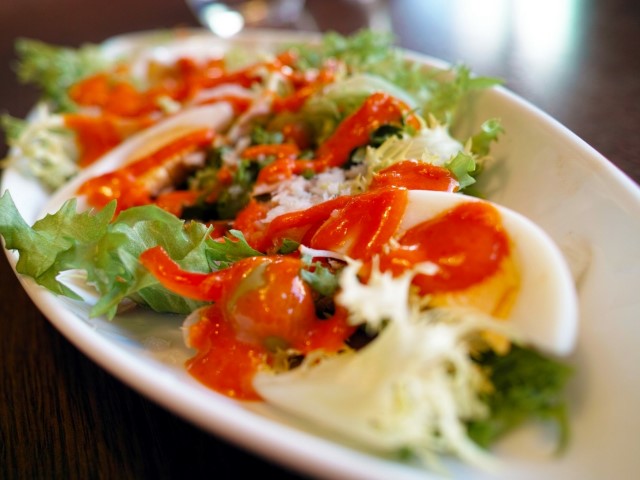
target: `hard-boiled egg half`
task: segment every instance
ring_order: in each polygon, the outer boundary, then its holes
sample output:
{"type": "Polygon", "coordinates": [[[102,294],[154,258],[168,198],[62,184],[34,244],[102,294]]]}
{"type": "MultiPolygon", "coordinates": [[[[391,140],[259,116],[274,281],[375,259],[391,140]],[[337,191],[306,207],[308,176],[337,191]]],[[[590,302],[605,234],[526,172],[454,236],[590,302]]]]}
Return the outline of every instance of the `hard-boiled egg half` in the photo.
{"type": "MultiPolygon", "coordinates": [[[[497,274],[474,287],[458,292],[436,296],[435,303],[441,305],[466,305],[481,309],[486,313],[506,321],[518,331],[525,340],[546,351],[558,355],[567,355],[574,348],[577,331],[578,315],[577,299],[574,281],[563,254],[549,235],[536,224],[524,216],[501,205],[490,203],[499,212],[502,224],[510,240],[511,249],[509,262],[497,274]]],[[[400,229],[407,230],[424,221],[465,202],[488,202],[472,197],[443,192],[411,191],[400,229]]]]}

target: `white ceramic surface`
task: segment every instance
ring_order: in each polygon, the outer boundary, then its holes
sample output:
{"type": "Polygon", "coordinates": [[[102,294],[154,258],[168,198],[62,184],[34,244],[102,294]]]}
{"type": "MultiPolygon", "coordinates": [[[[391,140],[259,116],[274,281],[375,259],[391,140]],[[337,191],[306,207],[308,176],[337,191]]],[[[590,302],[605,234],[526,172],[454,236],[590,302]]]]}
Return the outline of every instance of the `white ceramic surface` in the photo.
{"type": "MultiPolygon", "coordinates": [[[[471,469],[455,461],[446,462],[455,478],[570,479],[633,478],[640,469],[640,413],[640,295],[636,294],[640,279],[640,189],[608,161],[556,121],[502,87],[478,95],[473,104],[472,114],[461,128],[477,127],[484,118],[499,117],[507,131],[493,150],[495,161],[486,171],[479,185],[489,198],[523,214],[543,228],[561,248],[571,266],[578,288],[581,315],[576,349],[569,359],[577,371],[570,388],[572,438],[568,451],[560,458],[553,457],[548,433],[534,427],[522,429],[499,444],[494,451],[504,462],[504,471],[491,475],[471,469]]],[[[85,305],[55,297],[28,279],[19,278],[31,298],[62,334],[102,367],[150,399],[208,431],[284,465],[319,478],[364,479],[413,479],[438,478],[435,474],[416,467],[380,458],[351,448],[263,404],[242,404],[221,396],[200,385],[187,374],[181,364],[190,352],[182,345],[180,316],[159,316],[133,311],[110,322],[100,318],[88,319],[85,305]]],[[[49,196],[36,184],[10,169],[3,174],[2,190],[9,189],[26,221],[33,222],[40,216],[49,196]]],[[[243,42],[264,44],[301,37],[285,37],[278,33],[260,32],[247,36],[243,42]]],[[[126,36],[111,43],[111,49],[126,46],[131,39],[126,36]]],[[[440,61],[417,55],[411,56],[428,64],[442,66],[440,61]]],[[[146,34],[130,37],[144,42],[146,34]]]]}

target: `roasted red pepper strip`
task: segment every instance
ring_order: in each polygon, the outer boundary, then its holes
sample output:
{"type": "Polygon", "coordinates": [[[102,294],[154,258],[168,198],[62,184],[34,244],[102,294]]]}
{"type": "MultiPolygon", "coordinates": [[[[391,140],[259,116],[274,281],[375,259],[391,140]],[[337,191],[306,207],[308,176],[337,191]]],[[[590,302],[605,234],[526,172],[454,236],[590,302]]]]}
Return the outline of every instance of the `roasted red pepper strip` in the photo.
{"type": "Polygon", "coordinates": [[[365,145],[369,142],[371,134],[381,126],[386,124],[399,123],[405,115],[409,114],[409,108],[404,103],[392,96],[383,92],[376,92],[369,96],[360,108],[341,122],[334,133],[319,147],[316,155],[326,167],[334,167],[343,165],[348,159],[353,149],[365,145]]]}
{"type": "Polygon", "coordinates": [[[72,100],[80,105],[98,107],[107,113],[123,117],[140,117],[159,110],[157,100],[160,96],[169,94],[163,89],[157,88],[144,93],[137,90],[129,83],[106,74],[102,73],[84,79],[71,87],[69,94],[72,100]]]}
{"type": "Polygon", "coordinates": [[[256,243],[256,248],[261,251],[267,252],[277,250],[281,241],[286,238],[302,243],[319,228],[326,219],[330,216],[332,212],[343,207],[348,203],[350,197],[346,196],[342,196],[313,206],[307,209],[288,213],[278,216],[270,222],[263,233],[260,237],[260,241],[256,243]]]}
{"type": "Polygon", "coordinates": [[[402,219],[408,200],[407,190],[401,189],[389,189],[348,197],[349,201],[340,209],[330,215],[327,219],[315,232],[309,242],[310,247],[322,250],[329,250],[340,253],[356,259],[367,260],[381,251],[383,246],[388,243],[396,232],[402,219]]]}
{"type": "Polygon", "coordinates": [[[204,193],[194,190],[176,190],[168,192],[159,195],[154,201],[155,204],[162,209],[171,213],[178,217],[182,215],[184,208],[195,205],[202,195],[204,193]]]}
{"type": "Polygon", "coordinates": [[[315,160],[297,160],[293,158],[284,157],[276,160],[262,168],[258,175],[257,184],[271,184],[291,178],[294,174],[298,175],[308,171],[314,172],[318,170],[320,163],[315,160]]]}
{"type": "Polygon", "coordinates": [[[242,231],[249,245],[255,249],[262,251],[263,242],[264,228],[260,221],[265,218],[268,212],[268,207],[266,204],[259,202],[252,198],[246,206],[237,214],[233,224],[233,228],[242,231]]]}

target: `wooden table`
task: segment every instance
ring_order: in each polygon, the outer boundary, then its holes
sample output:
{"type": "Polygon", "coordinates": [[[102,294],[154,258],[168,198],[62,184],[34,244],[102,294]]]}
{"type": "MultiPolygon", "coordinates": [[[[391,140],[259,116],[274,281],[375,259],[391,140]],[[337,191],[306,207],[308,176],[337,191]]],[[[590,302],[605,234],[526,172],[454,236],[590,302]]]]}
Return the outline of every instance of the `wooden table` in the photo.
{"type": "MultiPolygon", "coordinates": [[[[3,256],[0,262],[0,478],[128,479],[192,477],[235,478],[258,471],[261,477],[301,478],[293,473],[198,429],[152,403],[95,365],[55,330],[28,299],[3,256]]],[[[640,3],[633,0],[584,1],[494,2],[495,8],[486,12],[472,0],[389,0],[388,15],[374,18],[375,25],[392,25],[400,45],[452,62],[463,61],[480,74],[503,77],[508,87],[558,119],[636,181],[640,183],[640,56],[637,52],[640,36],[640,3]]],[[[182,0],[37,1],[3,0],[0,5],[0,109],[21,118],[35,101],[36,92],[17,83],[11,70],[14,40],[21,35],[53,43],[74,46],[130,31],[179,26],[197,26],[197,21],[182,0]]],[[[307,0],[319,29],[349,33],[363,25],[367,17],[347,1],[307,0]]],[[[0,144],[0,155],[4,155],[7,146],[0,144]]]]}

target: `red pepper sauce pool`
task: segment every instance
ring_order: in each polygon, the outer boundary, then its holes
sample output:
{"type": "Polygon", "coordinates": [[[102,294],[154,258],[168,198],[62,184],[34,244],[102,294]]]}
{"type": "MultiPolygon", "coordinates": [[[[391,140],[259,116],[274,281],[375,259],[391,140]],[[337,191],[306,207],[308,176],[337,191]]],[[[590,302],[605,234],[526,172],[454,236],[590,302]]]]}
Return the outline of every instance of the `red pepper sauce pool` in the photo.
{"type": "Polygon", "coordinates": [[[482,202],[465,202],[427,221],[412,227],[398,239],[399,246],[382,255],[380,264],[382,270],[390,270],[395,274],[399,274],[421,262],[430,262],[438,268],[434,275],[419,275],[413,280],[422,294],[459,291],[480,283],[498,272],[503,262],[510,254],[509,238],[502,226],[499,212],[492,205],[482,202]]]}

